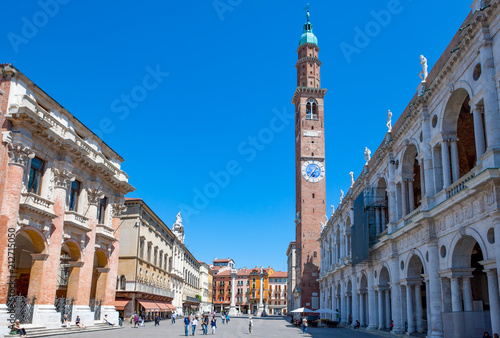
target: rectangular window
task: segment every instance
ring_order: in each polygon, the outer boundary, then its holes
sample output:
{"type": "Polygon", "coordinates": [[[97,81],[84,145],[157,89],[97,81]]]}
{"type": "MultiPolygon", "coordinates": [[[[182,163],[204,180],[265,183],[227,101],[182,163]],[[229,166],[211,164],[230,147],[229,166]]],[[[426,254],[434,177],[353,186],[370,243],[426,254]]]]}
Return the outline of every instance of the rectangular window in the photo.
{"type": "Polygon", "coordinates": [[[103,197],[99,202],[97,217],[99,224],[105,224],[105,214],[107,203],[107,197],[103,197]]]}
{"type": "Polygon", "coordinates": [[[71,187],[70,193],[69,208],[70,211],[74,211],[76,212],[78,208],[78,200],[80,192],[80,182],[76,180],[72,182],[71,187]]]}
{"type": "Polygon", "coordinates": [[[44,167],[45,162],[37,157],[36,157],[31,160],[31,163],[28,184],[28,192],[40,195],[41,186],[44,167]]]}
{"type": "Polygon", "coordinates": [[[144,257],[144,239],[140,239],[139,255],[139,256],[142,260],[144,257]]]}

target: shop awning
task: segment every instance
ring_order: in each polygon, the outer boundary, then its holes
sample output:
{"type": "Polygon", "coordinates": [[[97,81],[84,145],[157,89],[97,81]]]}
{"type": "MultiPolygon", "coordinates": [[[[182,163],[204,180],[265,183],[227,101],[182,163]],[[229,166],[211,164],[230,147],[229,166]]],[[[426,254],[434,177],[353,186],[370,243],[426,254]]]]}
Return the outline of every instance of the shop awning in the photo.
{"type": "Polygon", "coordinates": [[[170,311],[176,311],[176,307],[171,304],[167,303],[164,303],[169,307],[170,311]]]}
{"type": "Polygon", "coordinates": [[[116,310],[124,310],[125,306],[132,300],[130,299],[120,298],[116,298],[114,303],[116,310]]]}
{"type": "Polygon", "coordinates": [[[168,306],[163,302],[156,301],[155,303],[157,304],[160,309],[160,311],[170,311],[168,306]]]}
{"type": "Polygon", "coordinates": [[[158,305],[153,301],[149,300],[143,300],[141,299],[137,301],[144,307],[147,312],[155,311],[159,311],[160,309],[158,305]]]}

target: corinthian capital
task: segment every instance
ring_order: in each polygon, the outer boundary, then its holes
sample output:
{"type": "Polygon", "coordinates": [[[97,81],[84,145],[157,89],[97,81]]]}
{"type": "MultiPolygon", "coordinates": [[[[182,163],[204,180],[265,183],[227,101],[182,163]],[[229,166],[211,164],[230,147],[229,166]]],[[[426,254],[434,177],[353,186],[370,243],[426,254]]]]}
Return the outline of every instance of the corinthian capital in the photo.
{"type": "Polygon", "coordinates": [[[118,203],[113,203],[112,206],[112,216],[118,218],[127,210],[127,208],[124,204],[118,203]]]}
{"type": "Polygon", "coordinates": [[[89,204],[93,205],[97,205],[102,198],[103,196],[103,192],[100,190],[96,188],[95,189],[91,188],[87,188],[87,195],[89,204]]]}
{"type": "Polygon", "coordinates": [[[29,147],[27,147],[20,143],[9,143],[8,147],[9,165],[16,165],[21,167],[24,169],[26,166],[28,159],[34,158],[35,154],[29,147]]]}
{"type": "Polygon", "coordinates": [[[75,176],[71,172],[66,169],[64,169],[52,168],[52,169],[54,176],[54,183],[55,187],[63,188],[64,189],[68,189],[71,183],[75,180],[75,176]]]}

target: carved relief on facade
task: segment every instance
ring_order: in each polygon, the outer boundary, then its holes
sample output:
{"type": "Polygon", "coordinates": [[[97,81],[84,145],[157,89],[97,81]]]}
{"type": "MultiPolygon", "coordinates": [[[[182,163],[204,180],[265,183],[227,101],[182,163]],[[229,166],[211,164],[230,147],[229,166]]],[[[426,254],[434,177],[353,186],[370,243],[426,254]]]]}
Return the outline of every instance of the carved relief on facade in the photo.
{"type": "Polygon", "coordinates": [[[87,192],[88,202],[90,205],[98,205],[99,201],[103,198],[104,195],[102,191],[96,188],[95,189],[91,188],[87,188],[87,192]]]}
{"type": "Polygon", "coordinates": [[[28,160],[34,157],[34,153],[31,148],[27,147],[20,143],[10,143],[8,146],[9,165],[17,165],[26,168],[28,160]]]}
{"type": "Polygon", "coordinates": [[[54,187],[66,189],[70,188],[71,182],[75,180],[75,176],[71,172],[66,169],[62,169],[56,168],[53,167],[52,169],[54,180],[54,187]]]}

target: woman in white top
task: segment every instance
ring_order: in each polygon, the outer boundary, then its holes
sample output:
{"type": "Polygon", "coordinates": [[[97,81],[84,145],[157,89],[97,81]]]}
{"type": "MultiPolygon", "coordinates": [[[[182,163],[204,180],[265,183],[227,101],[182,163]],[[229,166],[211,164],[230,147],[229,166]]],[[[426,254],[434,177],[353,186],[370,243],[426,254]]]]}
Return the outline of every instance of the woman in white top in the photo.
{"type": "Polygon", "coordinates": [[[192,334],[194,337],[195,333],[196,327],[198,323],[197,319],[194,315],[192,318],[191,324],[192,328],[192,334]]]}

